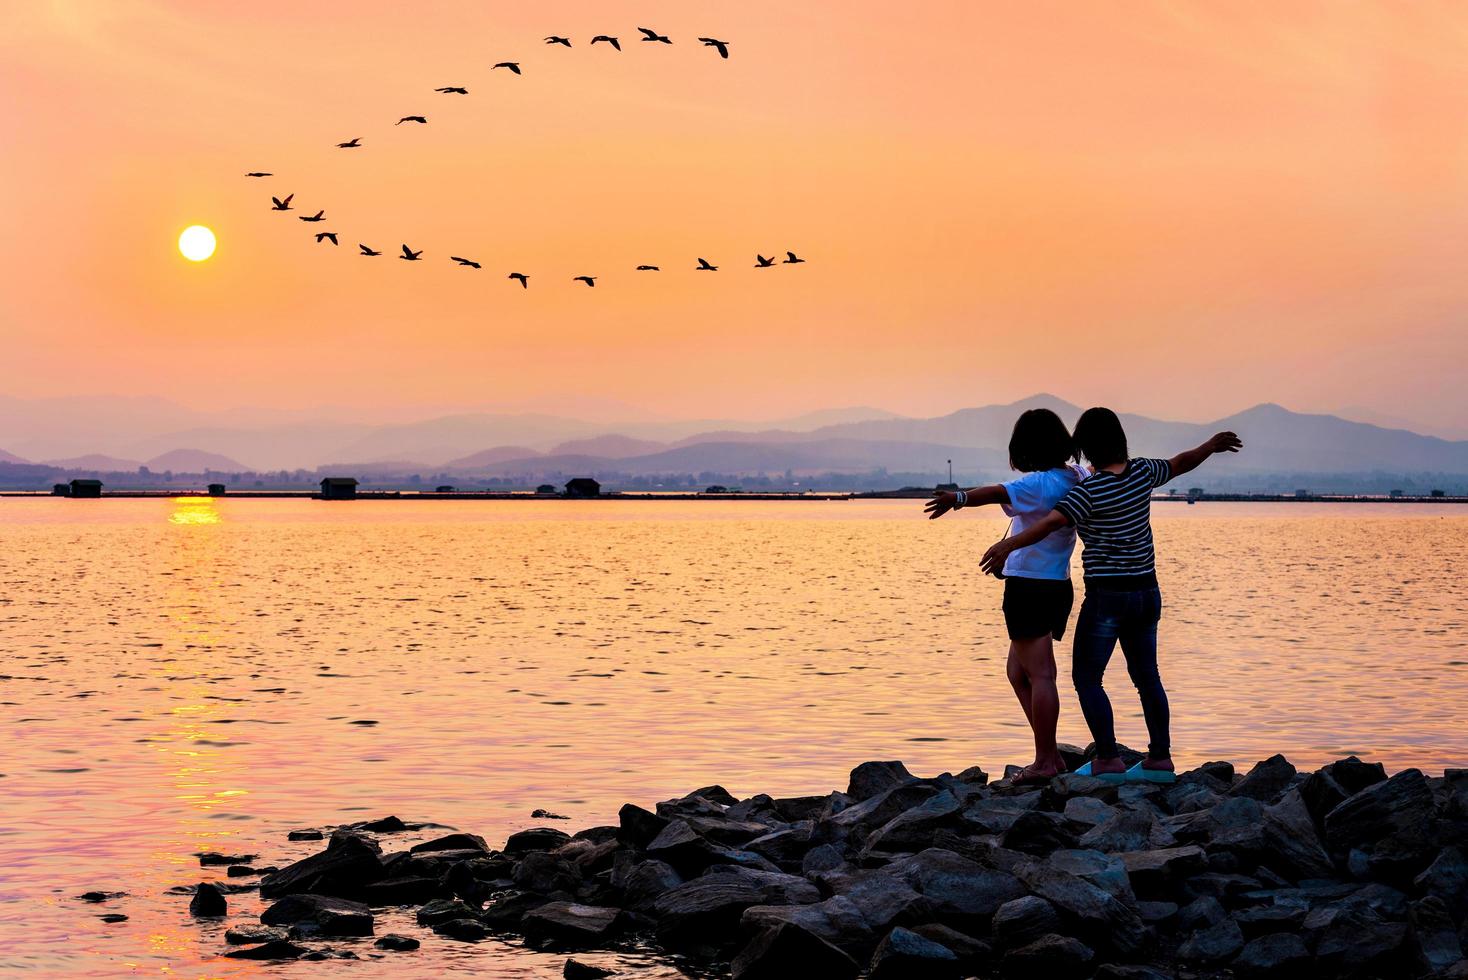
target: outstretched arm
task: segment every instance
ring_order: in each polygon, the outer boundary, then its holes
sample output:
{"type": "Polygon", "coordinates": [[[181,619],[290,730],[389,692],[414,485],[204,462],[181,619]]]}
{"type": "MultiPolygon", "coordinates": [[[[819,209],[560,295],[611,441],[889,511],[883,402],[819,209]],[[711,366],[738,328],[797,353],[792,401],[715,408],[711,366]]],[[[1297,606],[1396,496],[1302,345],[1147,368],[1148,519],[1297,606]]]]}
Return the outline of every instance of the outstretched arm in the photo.
{"type": "Polygon", "coordinates": [[[1237,453],[1242,447],[1242,442],[1234,432],[1225,431],[1217,434],[1196,448],[1180,453],[1169,460],[1172,477],[1176,477],[1195,469],[1212,455],[1225,452],[1237,453]]]}
{"type": "MultiPolygon", "coordinates": [[[[1006,504],[1010,502],[1009,494],[1002,485],[988,485],[963,491],[965,498],[964,507],[986,504],[1006,504]]],[[[951,510],[958,509],[958,495],[954,492],[940,491],[924,506],[930,520],[940,517],[951,510]]]]}
{"type": "Polygon", "coordinates": [[[1050,534],[1067,526],[1069,521],[1059,510],[1051,510],[1046,516],[1023,531],[1010,537],[1006,537],[989,548],[981,560],[981,569],[986,574],[995,574],[1002,569],[1007,558],[1013,551],[1036,544],[1050,534]]]}

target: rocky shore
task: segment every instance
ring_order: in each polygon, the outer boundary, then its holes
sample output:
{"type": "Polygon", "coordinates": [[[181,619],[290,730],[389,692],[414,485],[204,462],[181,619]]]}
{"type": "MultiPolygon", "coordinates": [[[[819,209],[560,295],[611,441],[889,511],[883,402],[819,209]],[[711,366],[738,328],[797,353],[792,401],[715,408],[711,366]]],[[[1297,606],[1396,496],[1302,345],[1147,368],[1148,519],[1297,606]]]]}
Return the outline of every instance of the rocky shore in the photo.
{"type": "MultiPolygon", "coordinates": [[[[1401,977],[1468,978],[1468,768],[1432,778],[1413,768],[1388,776],[1381,765],[1351,757],[1303,774],[1278,754],[1243,772],[1217,761],[1180,775],[1175,785],[1114,784],[1068,773],[1041,787],[1018,787],[976,769],[917,779],[898,762],[866,762],[851,772],[846,790],[813,797],[739,799],[717,785],[647,808],[625,804],[616,823],[569,834],[550,826],[523,830],[495,848],[473,833],[451,833],[399,850],[393,836],[414,828],[394,818],[332,829],[321,852],[260,876],[261,921],[229,930],[230,957],[266,959],[352,956],[319,948],[334,937],[374,937],[376,909],[414,906],[421,935],[375,937],[379,955],[409,954],[423,943],[517,937],[533,947],[567,952],[566,977],[608,976],[573,959],[576,952],[649,944],[699,971],[739,978],[922,980],[928,978],[1401,977]]],[[[227,915],[228,888],[200,884],[190,899],[199,915],[227,915]]],[[[1065,746],[1072,769],[1085,760],[1085,752],[1065,746]]],[[[215,864],[253,856],[201,855],[215,864]]]]}

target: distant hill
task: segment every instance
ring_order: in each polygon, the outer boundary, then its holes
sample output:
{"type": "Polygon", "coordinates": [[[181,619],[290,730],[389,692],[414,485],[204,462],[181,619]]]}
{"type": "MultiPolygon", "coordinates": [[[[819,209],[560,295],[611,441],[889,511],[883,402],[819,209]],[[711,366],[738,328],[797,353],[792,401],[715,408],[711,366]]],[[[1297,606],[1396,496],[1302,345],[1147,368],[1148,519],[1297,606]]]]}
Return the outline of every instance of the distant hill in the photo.
{"type": "Polygon", "coordinates": [[[580,454],[613,458],[624,458],[649,454],[668,448],[666,443],[650,440],[638,439],[622,435],[612,434],[564,442],[549,450],[550,455],[580,454]]]}
{"type": "Polygon", "coordinates": [[[195,449],[176,449],[150,459],[144,464],[153,470],[167,470],[184,473],[202,473],[208,471],[230,473],[249,472],[252,468],[226,456],[195,449]]]}
{"type": "Polygon", "coordinates": [[[456,470],[487,466],[511,460],[523,460],[541,456],[536,450],[521,446],[500,446],[481,451],[443,464],[446,469],[456,470]]]}
{"type": "Polygon", "coordinates": [[[135,471],[143,464],[139,461],[119,458],[102,454],[93,453],[65,459],[47,460],[46,465],[62,469],[71,470],[106,472],[118,472],[135,471]]]}
{"type": "Polygon", "coordinates": [[[30,461],[1,449],[0,449],[0,462],[19,464],[26,464],[30,461]]]}

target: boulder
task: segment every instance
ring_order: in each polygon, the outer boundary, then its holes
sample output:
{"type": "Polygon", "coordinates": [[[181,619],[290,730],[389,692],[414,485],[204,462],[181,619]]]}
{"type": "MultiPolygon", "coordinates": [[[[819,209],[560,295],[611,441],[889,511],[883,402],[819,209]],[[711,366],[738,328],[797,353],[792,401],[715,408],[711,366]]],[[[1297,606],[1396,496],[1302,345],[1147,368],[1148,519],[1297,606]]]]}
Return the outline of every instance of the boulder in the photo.
{"type": "Polygon", "coordinates": [[[247,865],[256,859],[257,855],[251,854],[241,854],[235,855],[216,852],[200,852],[196,854],[201,867],[236,865],[247,865]]]}
{"type": "Polygon", "coordinates": [[[535,851],[527,854],[515,868],[512,877],[514,883],[525,890],[543,894],[559,891],[574,891],[583,880],[579,866],[572,861],[565,860],[545,851],[535,851]]]}
{"type": "Polygon", "coordinates": [[[1055,850],[1075,847],[1078,837],[1072,825],[1059,813],[1037,810],[1023,812],[1004,833],[1001,842],[1003,847],[1033,855],[1046,855],[1055,850]]]}
{"type": "Polygon", "coordinates": [[[1005,902],[993,915],[991,926],[991,935],[996,948],[1001,950],[1018,948],[1027,945],[1048,934],[1061,932],[1060,917],[1051,904],[1043,898],[1028,895],[1005,902]]]}
{"type": "Polygon", "coordinates": [[[531,828],[511,835],[507,840],[503,850],[505,854],[520,855],[538,851],[549,851],[561,847],[571,839],[569,835],[555,828],[531,828]]]}
{"type": "Polygon", "coordinates": [[[868,976],[870,980],[945,980],[958,977],[960,968],[957,955],[945,946],[902,927],[893,929],[878,945],[873,955],[868,976]]]}
{"type": "Polygon", "coordinates": [[[250,945],[261,944],[274,940],[281,940],[287,938],[285,930],[262,926],[242,925],[229,928],[225,933],[225,942],[231,945],[250,945]]]}
{"type": "Polygon", "coordinates": [[[490,850],[484,839],[477,835],[465,833],[454,833],[414,845],[410,848],[410,852],[415,854],[428,852],[470,850],[485,852],[490,850]]]}
{"type": "Polygon", "coordinates": [[[1101,965],[1092,976],[1092,980],[1176,980],[1176,974],[1169,972],[1165,972],[1149,966],[1129,964],[1106,963],[1101,965]]]}
{"type": "Polygon", "coordinates": [[[859,802],[869,799],[902,784],[914,781],[916,777],[911,774],[900,761],[878,762],[864,762],[851,771],[847,795],[859,802]]]}
{"type": "Polygon", "coordinates": [[[1297,770],[1283,755],[1277,754],[1258,763],[1237,783],[1229,791],[1230,795],[1248,797],[1263,803],[1272,802],[1282,795],[1290,786],[1296,775],[1297,770]]]}
{"type": "Polygon", "coordinates": [[[1447,905],[1437,896],[1429,895],[1411,904],[1408,914],[1408,949],[1417,968],[1424,973],[1434,973],[1445,970],[1462,959],[1464,952],[1447,905]]]}
{"type": "Polygon", "coordinates": [[[1207,856],[1201,847],[1191,845],[1180,847],[1125,852],[1119,855],[1135,894],[1147,897],[1165,897],[1176,893],[1180,885],[1190,877],[1203,871],[1207,865],[1207,856]]]}
{"type": "Polygon", "coordinates": [[[1000,961],[1001,976],[1018,980],[1042,977],[1047,979],[1065,980],[1089,975],[1091,963],[1095,955],[1091,948],[1076,939],[1054,934],[1041,937],[1028,945],[1007,952],[1000,961]]]}
{"type": "Polygon", "coordinates": [[[1301,927],[1301,935],[1313,948],[1316,957],[1315,970],[1325,973],[1369,973],[1395,965],[1406,939],[1407,923],[1387,921],[1369,908],[1342,904],[1316,907],[1307,915],[1301,927]]]}
{"type": "Polygon", "coordinates": [[[931,916],[931,903],[922,895],[903,881],[884,870],[859,870],[832,873],[822,880],[834,893],[847,899],[854,905],[874,932],[884,933],[895,925],[910,925],[928,920],[931,916]]]}
{"type": "Polygon", "coordinates": [[[551,940],[559,945],[579,948],[593,948],[603,944],[620,930],[624,915],[620,909],[585,905],[570,902],[558,901],[540,906],[524,916],[521,927],[528,938],[539,940],[551,940]]]}
{"type": "Polygon", "coordinates": [[[374,944],[376,948],[390,951],[401,952],[417,950],[421,944],[418,939],[395,934],[387,934],[377,939],[374,944]]]}
{"type": "Polygon", "coordinates": [[[1025,894],[1024,887],[1015,876],[1007,872],[983,866],[954,852],[937,848],[929,848],[914,855],[894,861],[883,870],[921,895],[927,902],[934,917],[957,927],[983,927],[1002,904],[1025,894]]]}
{"type": "Polygon", "coordinates": [[[286,960],[299,958],[307,952],[306,948],[285,940],[270,940],[258,946],[252,946],[231,950],[223,954],[227,958],[253,960],[286,960]]]}
{"type": "Polygon", "coordinates": [[[315,893],[348,897],[358,894],[364,885],[383,879],[385,873],[377,844],[353,833],[338,831],[332,834],[326,850],[301,860],[262,878],[259,887],[261,897],[267,899],[301,893],[315,893]]]}
{"type": "Polygon", "coordinates": [[[374,918],[372,912],[366,905],[335,897],[311,894],[298,894],[287,896],[275,902],[261,914],[260,920],[264,925],[279,926],[293,926],[308,922],[318,934],[325,936],[366,936],[374,934],[374,918]]]}
{"type": "Polygon", "coordinates": [[[1196,899],[1179,910],[1177,920],[1179,928],[1190,933],[1216,924],[1226,918],[1228,914],[1219,900],[1211,896],[1204,896],[1196,899]]]}
{"type": "Polygon", "coordinates": [[[1119,785],[1092,776],[1088,776],[1067,772],[1054,777],[1041,790],[1041,808],[1061,811],[1070,799],[1089,798],[1108,804],[1116,804],[1119,794],[1119,785]]]}
{"type": "Polygon", "coordinates": [[[563,967],[562,974],[563,980],[600,980],[604,978],[614,976],[614,971],[604,968],[582,963],[569,957],[563,967]]]}
{"type": "Polygon", "coordinates": [[[1432,793],[1425,777],[1419,769],[1405,769],[1387,780],[1369,786],[1349,797],[1326,814],[1324,822],[1326,844],[1334,853],[1344,853],[1351,848],[1373,843],[1394,832],[1419,827],[1431,818],[1433,807],[1432,793]]]}
{"type": "Polygon", "coordinates": [[[363,886],[359,893],[362,901],[369,906],[379,906],[412,905],[424,903],[444,893],[443,885],[437,877],[419,876],[379,881],[363,886]]]}
{"type": "Polygon", "coordinates": [[[648,859],[637,864],[625,878],[620,887],[628,907],[639,910],[646,910],[662,894],[682,883],[685,879],[664,862],[654,859],[648,859]]]}
{"type": "Polygon", "coordinates": [[[1299,789],[1290,789],[1277,802],[1264,808],[1264,839],[1266,847],[1263,857],[1264,864],[1292,880],[1330,877],[1335,871],[1299,789]]]}
{"type": "Polygon", "coordinates": [[[1134,908],[1119,900],[1109,893],[1086,881],[1035,861],[1029,861],[1015,869],[1015,874],[1031,892],[1049,901],[1061,914],[1062,920],[1072,924],[1080,937],[1088,942],[1103,945],[1124,957],[1137,953],[1148,941],[1148,932],[1134,908]]]}
{"type": "Polygon", "coordinates": [[[1468,915],[1468,858],[1460,847],[1450,846],[1442,849],[1432,863],[1413,882],[1419,893],[1435,895],[1445,903],[1454,918],[1461,920],[1468,915]]]}
{"type": "Polygon", "coordinates": [[[706,946],[717,947],[729,944],[737,931],[740,919],[745,910],[756,905],[789,904],[790,892],[804,886],[798,895],[800,904],[812,904],[820,899],[819,891],[806,880],[787,875],[777,876],[790,881],[773,884],[761,881],[750,874],[717,873],[702,876],[683,883],[662,894],[654,902],[650,911],[658,921],[657,933],[660,941],[669,947],[706,946]]]}
{"type": "Polygon", "coordinates": [[[776,830],[750,840],[744,845],[746,849],[762,856],[782,867],[791,868],[799,868],[810,847],[812,828],[808,822],[802,825],[776,830]]]}
{"type": "Polygon", "coordinates": [[[1101,888],[1127,904],[1134,904],[1136,900],[1127,869],[1120,855],[1085,849],[1057,850],[1046,860],[1052,867],[1073,875],[1101,888]]]}
{"type": "Polygon", "coordinates": [[[1178,951],[1179,957],[1189,963],[1200,965],[1216,964],[1231,959],[1244,948],[1244,937],[1238,924],[1230,918],[1225,918],[1217,923],[1198,930],[1183,943],[1178,951]]]}
{"type": "Polygon", "coordinates": [[[1438,855],[1441,844],[1428,820],[1423,820],[1419,825],[1394,832],[1379,840],[1371,848],[1366,861],[1368,876],[1372,879],[1406,887],[1432,863],[1438,855]]]}
{"type": "Polygon", "coordinates": [[[1241,978],[1269,978],[1297,976],[1310,973],[1311,955],[1305,943],[1297,934],[1287,932],[1264,935],[1249,941],[1232,963],[1235,974],[1241,978]]]}
{"type": "Polygon", "coordinates": [[[930,845],[936,830],[962,825],[961,811],[962,805],[952,792],[944,790],[915,806],[897,814],[865,837],[865,849],[893,852],[918,851],[930,845]]]}
{"type": "Polygon", "coordinates": [[[431,926],[454,919],[474,917],[476,911],[461,901],[449,899],[435,899],[423,905],[416,913],[416,921],[423,926],[431,926]]]}
{"type": "Polygon", "coordinates": [[[526,915],[553,900],[562,900],[569,896],[559,895],[554,898],[525,892],[503,895],[487,905],[479,917],[486,925],[499,930],[519,930],[526,915]]]}
{"type": "Polygon", "coordinates": [[[824,843],[853,838],[859,842],[868,833],[900,814],[923,803],[944,791],[928,782],[907,782],[878,793],[819,821],[816,827],[824,843]]]}
{"type": "Polygon", "coordinates": [[[946,947],[957,956],[960,969],[966,976],[989,970],[993,954],[990,944],[967,934],[938,923],[928,923],[911,929],[916,934],[946,947]]]}
{"type": "Polygon", "coordinates": [[[633,847],[644,848],[657,836],[670,821],[633,804],[629,803],[622,806],[619,812],[619,839],[633,847]]]}
{"type": "Polygon", "coordinates": [[[1063,809],[1063,814],[1072,824],[1087,828],[1093,828],[1104,823],[1118,812],[1115,807],[1093,797],[1077,796],[1067,800],[1063,809]]]}
{"type": "Polygon", "coordinates": [[[802,859],[801,866],[801,873],[808,876],[821,872],[843,868],[847,863],[842,849],[836,845],[828,844],[822,844],[808,850],[802,859]]]}
{"type": "Polygon", "coordinates": [[[668,823],[646,847],[648,855],[665,862],[686,876],[694,876],[715,864],[731,862],[731,854],[729,850],[706,839],[697,832],[688,820],[676,819],[668,823]]]}
{"type": "Polygon", "coordinates": [[[1233,914],[1233,919],[1239,925],[1246,940],[1251,941],[1261,936],[1282,932],[1296,933],[1302,926],[1308,912],[1306,907],[1298,905],[1263,905],[1242,909],[1233,914]]]}
{"type": "Polygon", "coordinates": [[[1110,818],[1081,834],[1078,843],[1079,847],[1112,853],[1142,851],[1170,844],[1151,813],[1143,810],[1116,810],[1110,818]]]}
{"type": "Polygon", "coordinates": [[[740,931],[747,935],[753,935],[785,922],[790,922],[848,953],[855,959],[866,961],[878,938],[855,903],[845,895],[836,895],[823,901],[807,905],[754,906],[744,911],[740,921],[740,931]]]}
{"type": "Polygon", "coordinates": [[[1032,809],[1038,802],[1038,794],[1034,794],[1033,798],[1029,799],[1012,797],[984,798],[973,801],[966,806],[962,814],[963,821],[981,833],[1002,835],[1010,829],[1020,816],[1032,809]]]}
{"type": "Polygon", "coordinates": [[[490,929],[477,918],[460,918],[447,920],[434,925],[433,930],[436,934],[455,940],[465,942],[476,942],[485,938],[490,934],[490,929]]]}
{"type": "Polygon", "coordinates": [[[805,980],[829,977],[833,980],[849,980],[859,974],[859,965],[849,955],[815,934],[792,922],[779,922],[763,928],[745,945],[734,959],[731,967],[734,980],[805,980]]]}
{"type": "Polygon", "coordinates": [[[218,885],[208,882],[201,882],[196,887],[189,904],[189,913],[196,917],[222,917],[226,915],[228,910],[226,899],[223,892],[218,885]]]}

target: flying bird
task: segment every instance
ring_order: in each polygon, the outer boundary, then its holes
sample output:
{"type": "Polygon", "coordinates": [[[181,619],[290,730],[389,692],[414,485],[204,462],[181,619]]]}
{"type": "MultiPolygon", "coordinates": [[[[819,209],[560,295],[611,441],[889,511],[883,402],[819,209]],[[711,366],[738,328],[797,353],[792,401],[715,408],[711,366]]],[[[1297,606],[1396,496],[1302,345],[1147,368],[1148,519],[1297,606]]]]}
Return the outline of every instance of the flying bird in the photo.
{"type": "Polygon", "coordinates": [[[439,93],[450,94],[458,94],[465,95],[469,94],[467,88],[458,86],[446,86],[437,88],[434,90],[439,93]]]}
{"type": "Polygon", "coordinates": [[[273,205],[272,210],[283,211],[291,210],[290,203],[293,197],[293,193],[282,199],[276,197],[272,197],[273,205]]]}
{"type": "Polygon", "coordinates": [[[405,122],[413,122],[421,124],[426,124],[427,120],[424,116],[418,115],[410,115],[400,119],[395,125],[400,125],[405,122]]]}
{"type": "Polygon", "coordinates": [[[807,261],[797,256],[793,251],[787,251],[787,257],[784,261],[784,264],[793,264],[802,263],[807,261]]]}
{"type": "Polygon", "coordinates": [[[359,243],[359,248],[361,256],[380,256],[382,251],[375,250],[363,244],[359,243]]]}
{"type": "Polygon", "coordinates": [[[517,272],[513,272],[506,277],[510,279],[518,280],[522,287],[523,288],[528,288],[528,276],[517,272]]]}
{"type": "Polygon", "coordinates": [[[322,232],[315,235],[316,242],[319,244],[324,240],[329,239],[334,246],[339,245],[337,233],[333,232],[322,232]]]}
{"type": "Polygon", "coordinates": [[[592,38],[590,43],[593,44],[600,42],[604,42],[608,43],[615,49],[621,51],[618,37],[603,35],[599,35],[592,38]]]}
{"type": "Polygon", "coordinates": [[[273,176],[273,173],[267,172],[250,172],[245,174],[245,176],[250,177],[257,178],[273,176]]]}
{"type": "Polygon", "coordinates": [[[573,281],[581,281],[586,283],[588,287],[594,288],[596,279],[596,277],[583,275],[581,276],[573,277],[573,281]]]}
{"type": "Polygon", "coordinates": [[[549,36],[545,38],[545,44],[560,44],[571,48],[571,42],[568,38],[557,36],[549,36]]]}
{"type": "Polygon", "coordinates": [[[672,44],[670,38],[647,28],[639,27],[638,30],[644,35],[641,41],[647,41],[660,42],[666,44],[672,44]]]}
{"type": "Polygon", "coordinates": [[[706,37],[700,37],[698,40],[705,46],[711,46],[716,48],[723,59],[728,59],[728,42],[706,37]]]}
{"type": "Polygon", "coordinates": [[[517,75],[522,75],[519,63],[507,62],[503,62],[493,65],[491,70],[499,68],[507,68],[517,75]]]}
{"type": "Polygon", "coordinates": [[[361,146],[361,137],[356,137],[349,141],[336,144],[338,148],[357,148],[361,146]]]}
{"type": "Polygon", "coordinates": [[[476,269],[481,269],[481,264],[480,263],[464,258],[456,256],[450,256],[451,260],[462,266],[469,267],[476,269]]]}
{"type": "Polygon", "coordinates": [[[697,259],[699,264],[696,271],[718,271],[718,267],[711,264],[704,258],[701,257],[697,259]]]}
{"type": "Polygon", "coordinates": [[[403,243],[401,259],[409,261],[419,261],[423,250],[414,251],[410,250],[406,244],[403,243]]]}
{"type": "Polygon", "coordinates": [[[757,263],[756,268],[766,268],[771,267],[775,264],[775,260],[773,257],[767,258],[762,255],[757,253],[757,263]]]}
{"type": "Polygon", "coordinates": [[[319,222],[324,220],[324,210],[319,210],[315,215],[309,216],[300,216],[299,219],[304,222],[319,222]]]}
{"type": "Polygon", "coordinates": [[[660,271],[660,267],[656,265],[640,265],[636,267],[636,271],[660,271]]]}

